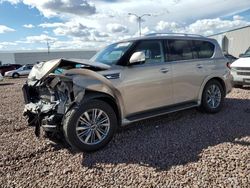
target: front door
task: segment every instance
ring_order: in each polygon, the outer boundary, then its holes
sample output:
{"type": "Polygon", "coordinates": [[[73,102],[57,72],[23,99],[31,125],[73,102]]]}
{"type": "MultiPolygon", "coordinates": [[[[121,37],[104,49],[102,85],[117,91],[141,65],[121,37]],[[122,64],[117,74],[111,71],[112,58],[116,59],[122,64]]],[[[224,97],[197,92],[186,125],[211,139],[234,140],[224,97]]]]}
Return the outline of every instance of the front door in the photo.
{"type": "Polygon", "coordinates": [[[125,108],[125,115],[133,114],[139,112],[150,110],[162,107],[169,105],[173,103],[172,97],[172,68],[170,64],[165,61],[163,50],[163,45],[162,41],[153,40],[149,41],[141,41],[137,46],[133,52],[144,51],[146,55],[146,60],[143,64],[131,65],[124,68],[121,74],[122,81],[120,87],[122,95],[125,108]]]}

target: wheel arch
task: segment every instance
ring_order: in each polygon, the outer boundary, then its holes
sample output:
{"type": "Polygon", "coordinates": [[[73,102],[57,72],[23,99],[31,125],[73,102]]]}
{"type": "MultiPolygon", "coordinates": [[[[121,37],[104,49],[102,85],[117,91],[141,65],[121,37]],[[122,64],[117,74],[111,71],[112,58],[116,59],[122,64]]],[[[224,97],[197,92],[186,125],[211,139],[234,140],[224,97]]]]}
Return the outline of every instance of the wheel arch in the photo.
{"type": "Polygon", "coordinates": [[[86,89],[85,94],[83,98],[83,102],[84,101],[95,99],[101,100],[109,104],[114,110],[116,114],[119,127],[121,124],[121,118],[122,120],[121,115],[122,117],[121,113],[121,109],[118,102],[115,98],[108,94],[96,91],[87,90],[86,89]]]}
{"type": "Polygon", "coordinates": [[[218,81],[221,85],[223,89],[223,95],[225,98],[226,94],[226,86],[224,81],[221,77],[215,76],[216,77],[211,77],[206,79],[203,83],[199,93],[198,102],[199,106],[201,103],[203,92],[203,91],[206,85],[209,81],[214,80],[218,81]]]}

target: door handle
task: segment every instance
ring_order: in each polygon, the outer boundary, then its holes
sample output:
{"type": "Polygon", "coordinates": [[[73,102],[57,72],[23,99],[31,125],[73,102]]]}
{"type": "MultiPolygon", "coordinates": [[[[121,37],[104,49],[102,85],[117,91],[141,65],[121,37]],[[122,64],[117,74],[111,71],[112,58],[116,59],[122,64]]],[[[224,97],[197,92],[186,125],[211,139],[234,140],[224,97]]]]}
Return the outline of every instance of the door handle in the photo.
{"type": "Polygon", "coordinates": [[[170,70],[167,68],[162,68],[159,70],[163,73],[166,73],[170,70]]]}
{"type": "Polygon", "coordinates": [[[198,64],[195,66],[199,69],[203,68],[203,65],[202,64],[198,64]]]}

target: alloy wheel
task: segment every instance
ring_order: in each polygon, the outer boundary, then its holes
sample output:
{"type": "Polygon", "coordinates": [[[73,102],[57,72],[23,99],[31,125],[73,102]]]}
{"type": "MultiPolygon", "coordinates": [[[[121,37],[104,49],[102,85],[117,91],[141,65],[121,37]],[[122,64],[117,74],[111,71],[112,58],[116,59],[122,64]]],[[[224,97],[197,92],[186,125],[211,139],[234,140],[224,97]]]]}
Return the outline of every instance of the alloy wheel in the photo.
{"type": "Polygon", "coordinates": [[[220,105],[221,101],[221,91],[218,85],[214,84],[212,84],[208,89],[206,95],[207,93],[206,98],[206,100],[209,107],[213,109],[217,108],[220,105]]]}
{"type": "Polygon", "coordinates": [[[79,139],[85,144],[90,145],[94,145],[99,143],[104,140],[107,136],[110,128],[110,120],[108,116],[103,110],[99,109],[89,109],[82,114],[79,119],[76,128],[76,132],[79,139]]]}

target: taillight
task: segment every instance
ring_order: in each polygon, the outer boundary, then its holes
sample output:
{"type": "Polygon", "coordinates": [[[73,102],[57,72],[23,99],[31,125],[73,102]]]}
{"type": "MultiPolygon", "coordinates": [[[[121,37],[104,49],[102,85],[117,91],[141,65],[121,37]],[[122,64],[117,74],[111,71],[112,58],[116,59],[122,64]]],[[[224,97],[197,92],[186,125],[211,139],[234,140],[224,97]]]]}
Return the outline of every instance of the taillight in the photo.
{"type": "Polygon", "coordinates": [[[227,62],[226,66],[230,69],[231,69],[231,63],[227,62]]]}

